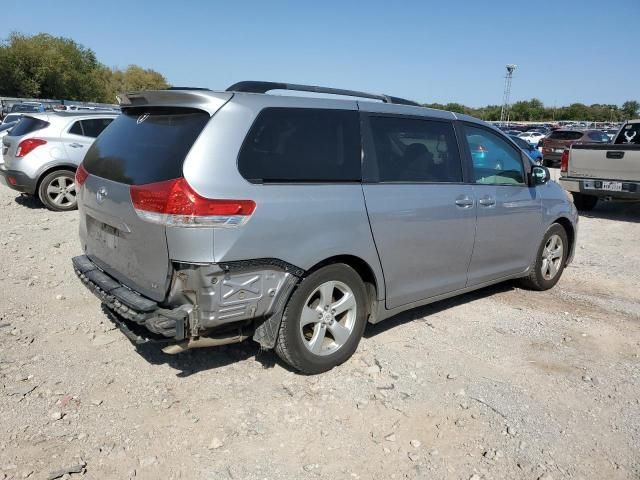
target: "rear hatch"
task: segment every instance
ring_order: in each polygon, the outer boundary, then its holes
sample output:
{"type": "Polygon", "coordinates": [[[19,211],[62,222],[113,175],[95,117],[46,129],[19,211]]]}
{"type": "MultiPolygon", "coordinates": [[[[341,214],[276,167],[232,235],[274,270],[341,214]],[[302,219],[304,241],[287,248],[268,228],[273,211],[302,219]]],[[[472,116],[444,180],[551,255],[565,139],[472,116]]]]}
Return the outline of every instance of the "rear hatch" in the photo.
{"type": "Polygon", "coordinates": [[[558,130],[553,132],[543,140],[544,153],[553,153],[562,154],[563,150],[582,138],[583,134],[581,131],[558,130]]]}
{"type": "Polygon", "coordinates": [[[16,152],[21,140],[24,136],[43,129],[49,126],[48,118],[46,115],[30,116],[24,115],[19,121],[2,139],[2,159],[6,169],[10,169],[14,167],[15,158],[16,152]]]}
{"type": "MultiPolygon", "coordinates": [[[[219,98],[213,97],[201,108],[166,105],[132,107],[124,108],[122,114],[107,127],[90,148],[82,164],[88,176],[79,193],[80,227],[81,240],[86,254],[101,268],[127,286],[157,301],[163,300],[168,287],[171,270],[166,235],[166,226],[144,220],[137,213],[131,200],[131,187],[151,184],[181,177],[184,159],[214,112],[230,98],[232,94],[219,94],[219,98]]],[[[149,94],[145,100],[152,104],[153,95],[149,94]]],[[[171,100],[171,94],[162,93],[163,98],[171,100]]],[[[186,94],[176,92],[176,97],[186,94]]]]}
{"type": "Polygon", "coordinates": [[[570,152],[569,171],[570,176],[593,178],[608,180],[640,181],[640,123],[627,123],[620,130],[613,144],[592,145],[575,145],[570,152]]]}
{"type": "Polygon", "coordinates": [[[598,145],[594,144],[585,144],[583,145],[574,145],[570,152],[568,171],[568,175],[574,177],[581,177],[607,180],[640,181],[640,144],[615,145],[611,144],[598,145]]]}

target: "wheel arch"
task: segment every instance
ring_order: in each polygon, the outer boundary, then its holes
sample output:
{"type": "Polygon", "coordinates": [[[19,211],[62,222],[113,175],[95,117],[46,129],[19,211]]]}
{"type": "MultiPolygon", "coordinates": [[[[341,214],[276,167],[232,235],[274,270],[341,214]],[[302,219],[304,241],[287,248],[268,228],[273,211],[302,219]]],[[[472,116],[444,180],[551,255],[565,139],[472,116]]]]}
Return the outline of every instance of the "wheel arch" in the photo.
{"type": "Polygon", "coordinates": [[[575,251],[575,246],[576,234],[574,226],[572,222],[567,218],[562,216],[555,219],[552,223],[556,223],[563,227],[567,235],[569,243],[569,253],[567,256],[567,264],[572,259],[575,251]]]}
{"type": "Polygon", "coordinates": [[[77,165],[64,163],[62,164],[57,164],[46,167],[38,173],[36,185],[35,194],[38,195],[39,190],[42,180],[49,174],[55,171],[62,170],[73,172],[77,171],[77,165]]]}
{"type": "Polygon", "coordinates": [[[378,296],[383,293],[384,284],[383,279],[378,279],[375,274],[371,266],[363,259],[354,255],[348,255],[338,255],[330,257],[319,262],[307,270],[306,274],[311,273],[325,266],[338,263],[342,263],[348,265],[356,271],[364,283],[369,299],[368,312],[369,321],[372,321],[371,316],[376,314],[376,305],[378,296]]]}

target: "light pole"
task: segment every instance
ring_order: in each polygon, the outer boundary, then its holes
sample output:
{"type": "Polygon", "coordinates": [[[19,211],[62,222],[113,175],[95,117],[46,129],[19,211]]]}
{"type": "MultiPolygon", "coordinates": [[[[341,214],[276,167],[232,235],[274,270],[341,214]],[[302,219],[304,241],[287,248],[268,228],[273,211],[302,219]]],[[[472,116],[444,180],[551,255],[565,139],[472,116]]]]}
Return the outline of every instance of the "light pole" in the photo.
{"type": "Polygon", "coordinates": [[[511,85],[512,81],[513,73],[518,66],[514,64],[507,64],[506,67],[507,72],[505,78],[504,90],[503,99],[503,103],[501,111],[501,116],[500,120],[503,125],[506,122],[508,126],[509,122],[509,106],[511,85]]]}

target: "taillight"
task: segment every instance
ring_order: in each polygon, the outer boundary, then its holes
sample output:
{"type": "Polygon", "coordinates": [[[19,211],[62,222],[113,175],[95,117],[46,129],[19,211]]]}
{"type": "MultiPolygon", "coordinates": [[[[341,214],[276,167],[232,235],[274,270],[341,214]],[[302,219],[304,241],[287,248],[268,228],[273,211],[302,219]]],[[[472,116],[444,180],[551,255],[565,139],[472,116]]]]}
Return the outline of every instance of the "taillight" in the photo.
{"type": "Polygon", "coordinates": [[[560,171],[563,172],[567,172],[568,170],[569,154],[569,150],[565,149],[562,154],[561,158],[561,162],[560,171]]]}
{"type": "Polygon", "coordinates": [[[29,138],[20,142],[17,148],[16,153],[16,157],[23,157],[32,151],[36,148],[47,143],[45,140],[36,138],[29,138]]]}
{"type": "Polygon", "coordinates": [[[85,168],[81,163],[80,165],[77,169],[75,175],[75,180],[76,188],[78,188],[82,186],[85,182],[89,174],[85,168]]]}
{"type": "Polygon", "coordinates": [[[256,207],[255,202],[251,200],[233,200],[211,199],[203,197],[195,192],[183,177],[157,183],[142,185],[131,185],[130,192],[132,202],[138,216],[144,220],[155,223],[171,226],[194,227],[209,227],[213,226],[232,227],[246,223],[256,207]]]}

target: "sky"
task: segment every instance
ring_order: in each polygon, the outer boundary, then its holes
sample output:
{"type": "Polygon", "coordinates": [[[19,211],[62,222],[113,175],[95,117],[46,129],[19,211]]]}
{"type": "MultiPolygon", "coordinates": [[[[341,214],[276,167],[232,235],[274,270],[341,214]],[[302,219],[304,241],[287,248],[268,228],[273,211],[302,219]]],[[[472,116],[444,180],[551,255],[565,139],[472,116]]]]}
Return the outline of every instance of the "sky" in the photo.
{"type": "Polygon", "coordinates": [[[126,0],[35,0],[3,1],[0,10],[0,38],[5,40],[12,31],[30,34],[43,32],[72,39],[96,52],[99,61],[111,67],[135,64],[161,72],[172,85],[206,87],[220,90],[240,80],[265,80],[318,85],[388,94],[427,103],[459,102],[473,107],[502,103],[505,67],[509,62],[518,65],[513,79],[511,101],[539,98],[548,106],[561,106],[576,102],[620,104],[628,99],[640,100],[640,64],[638,57],[640,22],[640,0],[490,0],[354,1],[344,0],[288,1],[126,0]]]}

